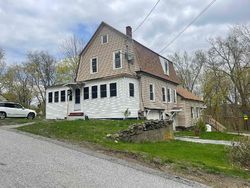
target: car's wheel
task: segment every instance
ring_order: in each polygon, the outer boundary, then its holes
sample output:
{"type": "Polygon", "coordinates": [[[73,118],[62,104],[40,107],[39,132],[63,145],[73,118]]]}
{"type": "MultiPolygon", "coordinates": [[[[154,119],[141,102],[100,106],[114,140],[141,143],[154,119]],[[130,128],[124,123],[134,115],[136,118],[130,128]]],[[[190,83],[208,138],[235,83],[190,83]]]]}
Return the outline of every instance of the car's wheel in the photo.
{"type": "Polygon", "coordinates": [[[27,119],[34,119],[35,118],[35,114],[33,113],[29,113],[27,117],[27,119]]]}
{"type": "Polygon", "coordinates": [[[0,112],[0,119],[2,120],[6,118],[6,113],[4,112],[0,112]]]}

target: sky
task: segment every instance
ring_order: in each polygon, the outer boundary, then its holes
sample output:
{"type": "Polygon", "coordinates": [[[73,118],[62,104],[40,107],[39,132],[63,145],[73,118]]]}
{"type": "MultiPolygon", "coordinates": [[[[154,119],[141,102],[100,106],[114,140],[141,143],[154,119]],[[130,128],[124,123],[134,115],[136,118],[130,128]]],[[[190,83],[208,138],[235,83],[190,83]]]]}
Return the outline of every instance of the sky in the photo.
{"type": "MultiPolygon", "coordinates": [[[[155,4],[157,0],[73,0],[75,1],[66,0],[0,0],[0,48],[4,49],[6,57],[7,64],[18,63],[25,61],[27,52],[42,50],[47,51],[55,57],[60,58],[60,45],[62,41],[73,35],[80,36],[86,44],[102,20],[124,33],[125,27],[129,25],[133,28],[137,27],[155,4]]],[[[175,52],[180,52],[185,51],[192,52],[199,49],[207,49],[209,46],[208,39],[215,37],[224,37],[232,25],[246,24],[250,24],[250,0],[218,0],[170,46],[161,54],[166,56],[175,52]]],[[[158,52],[170,41],[194,18],[212,1],[210,0],[161,0],[146,22],[133,34],[133,38],[155,51],[158,52]]]]}

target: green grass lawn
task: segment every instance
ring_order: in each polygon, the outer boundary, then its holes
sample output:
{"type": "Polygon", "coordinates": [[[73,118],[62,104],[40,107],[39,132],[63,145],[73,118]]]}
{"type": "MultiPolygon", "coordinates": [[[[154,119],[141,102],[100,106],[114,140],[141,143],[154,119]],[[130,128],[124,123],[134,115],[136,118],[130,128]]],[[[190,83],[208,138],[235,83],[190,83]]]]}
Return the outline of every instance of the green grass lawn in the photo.
{"type": "MultiPolygon", "coordinates": [[[[202,139],[217,140],[221,140],[232,141],[236,141],[245,136],[236,135],[222,132],[203,132],[205,133],[200,133],[202,134],[198,137],[202,139]]],[[[187,136],[196,137],[193,131],[179,131],[181,132],[177,132],[176,131],[175,136],[187,136]]]]}
{"type": "Polygon", "coordinates": [[[19,127],[18,129],[27,132],[61,140],[65,140],[74,143],[78,143],[86,141],[95,143],[107,149],[118,151],[133,153],[146,160],[152,160],[155,158],[161,159],[161,163],[170,163],[178,168],[185,169],[190,168],[201,169],[208,172],[217,173],[222,173],[227,175],[243,177],[250,180],[250,175],[247,171],[231,166],[227,155],[227,151],[225,147],[221,145],[201,144],[179,141],[171,141],[151,143],[134,143],[120,142],[116,143],[113,141],[106,138],[106,135],[114,133],[120,130],[126,129],[129,125],[139,121],[133,120],[112,120],[94,120],[84,121],[78,120],[76,121],[56,121],[40,122],[30,126],[19,127]]]}

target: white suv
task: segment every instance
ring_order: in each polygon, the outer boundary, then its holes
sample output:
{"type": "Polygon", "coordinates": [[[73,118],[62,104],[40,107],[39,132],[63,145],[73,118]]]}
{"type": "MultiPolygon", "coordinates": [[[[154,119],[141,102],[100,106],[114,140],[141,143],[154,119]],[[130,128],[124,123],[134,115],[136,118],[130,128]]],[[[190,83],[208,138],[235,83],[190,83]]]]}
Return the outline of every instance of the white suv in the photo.
{"type": "Polygon", "coordinates": [[[36,116],[36,112],[34,110],[26,109],[21,105],[17,103],[9,102],[0,102],[0,119],[5,119],[7,117],[25,117],[29,119],[34,119],[36,116]]]}

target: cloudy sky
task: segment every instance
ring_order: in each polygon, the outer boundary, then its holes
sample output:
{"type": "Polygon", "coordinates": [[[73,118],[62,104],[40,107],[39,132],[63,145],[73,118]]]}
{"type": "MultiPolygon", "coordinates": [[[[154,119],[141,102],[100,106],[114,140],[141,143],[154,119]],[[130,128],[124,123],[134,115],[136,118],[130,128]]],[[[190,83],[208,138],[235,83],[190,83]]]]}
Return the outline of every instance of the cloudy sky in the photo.
{"type": "MultiPolygon", "coordinates": [[[[75,1],[66,0],[0,0],[0,48],[5,49],[6,59],[7,63],[17,63],[25,60],[26,51],[42,50],[46,50],[53,55],[59,58],[60,56],[59,46],[62,41],[73,34],[80,36],[86,43],[102,20],[123,32],[128,24],[133,28],[138,25],[153,6],[157,0],[73,0],[75,1]]],[[[174,42],[162,55],[166,55],[177,51],[181,51],[185,50],[190,51],[208,47],[208,38],[216,36],[224,36],[230,26],[237,24],[250,24],[250,0],[217,0],[192,26],[187,29],[185,33],[174,42]]],[[[209,4],[212,0],[161,0],[157,7],[140,29],[133,34],[134,38],[148,47],[158,52],[196,16],[198,15],[201,10],[209,4]]]]}

